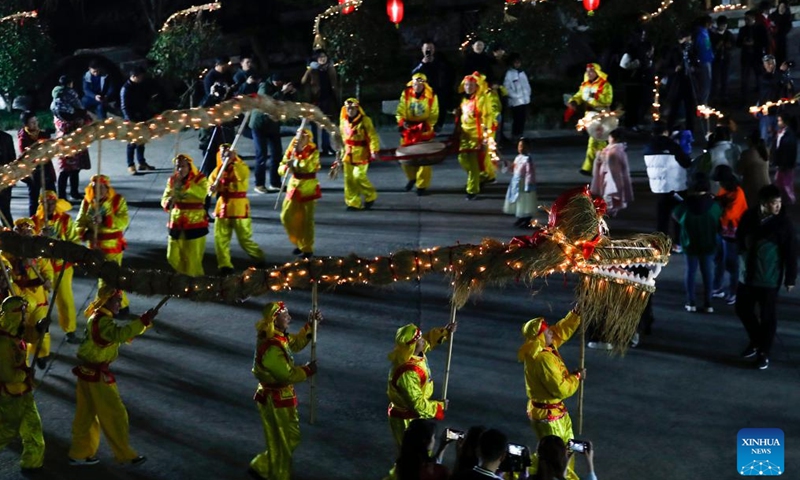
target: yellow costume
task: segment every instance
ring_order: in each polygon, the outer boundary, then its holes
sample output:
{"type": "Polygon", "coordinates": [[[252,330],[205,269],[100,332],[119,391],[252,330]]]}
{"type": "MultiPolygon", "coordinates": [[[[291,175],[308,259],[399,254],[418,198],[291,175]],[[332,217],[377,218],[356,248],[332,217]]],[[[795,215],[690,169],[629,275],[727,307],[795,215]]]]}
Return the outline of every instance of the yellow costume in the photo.
{"type": "Polygon", "coordinates": [[[491,181],[495,179],[494,169],[491,159],[487,158],[487,146],[489,139],[493,134],[493,127],[496,123],[497,109],[497,101],[493,100],[486,84],[485,77],[477,72],[465,76],[458,91],[465,92],[464,86],[467,81],[476,82],[477,90],[471,95],[463,97],[456,120],[459,132],[459,150],[458,159],[461,166],[467,173],[467,180],[466,191],[468,195],[473,196],[479,193],[481,181],[491,181]]]}
{"type": "Polygon", "coordinates": [[[285,332],[276,331],[274,321],[279,314],[285,311],[284,302],[273,302],[265,306],[263,319],[257,323],[257,343],[253,369],[253,373],[260,383],[254,397],[257,402],[265,434],[266,450],[252,459],[250,463],[250,469],[263,478],[271,480],[289,480],[291,476],[292,462],[292,454],[300,441],[299,417],[297,410],[297,400],[293,385],[304,381],[313,374],[310,366],[295,366],[292,353],[302,350],[308,343],[311,337],[312,327],[308,322],[296,335],[290,335],[285,332]]]}
{"type": "MultiPolygon", "coordinates": [[[[584,73],[584,80],[580,86],[576,94],[571,97],[569,102],[579,105],[584,105],[587,111],[601,111],[610,107],[613,100],[613,89],[611,84],[607,80],[607,74],[602,71],[600,65],[595,63],[587,64],[587,70],[592,69],[597,73],[597,78],[593,81],[589,80],[588,74],[584,73]]],[[[586,156],[583,164],[581,170],[591,175],[593,170],[593,163],[596,156],[601,150],[607,146],[607,141],[597,140],[590,136],[587,147],[586,156]]]]}
{"type": "MultiPolygon", "coordinates": [[[[46,317],[49,303],[48,292],[45,288],[45,282],[49,282],[52,289],[53,279],[53,267],[49,260],[41,258],[34,259],[18,258],[7,252],[2,253],[3,258],[10,268],[9,275],[13,285],[11,294],[23,297],[28,303],[27,314],[25,320],[25,329],[23,337],[27,344],[29,355],[34,355],[38,341],[42,335],[36,331],[36,323],[46,317]]],[[[49,331],[43,334],[42,346],[39,353],[38,358],[49,357],[51,341],[49,331]]],[[[19,218],[14,223],[16,229],[24,225],[28,227],[32,233],[35,228],[33,220],[26,218],[19,218]]]]}
{"type": "MultiPolygon", "coordinates": [[[[48,221],[44,222],[44,210],[40,205],[33,220],[35,225],[35,231],[37,235],[48,235],[58,240],[80,244],[80,239],[73,220],[67,212],[71,207],[70,203],[59,199],[55,191],[45,191],[46,201],[56,201],[55,211],[48,211],[48,221]]],[[[72,264],[59,259],[50,259],[54,277],[58,278],[63,268],[64,272],[55,298],[58,315],[58,321],[61,328],[66,334],[73,333],[76,329],[76,313],[72,285],[74,270],[72,264]]]]}
{"type": "Polygon", "coordinates": [[[355,209],[370,208],[377,197],[377,192],[367,176],[371,155],[376,154],[380,147],[379,138],[371,120],[364,112],[355,98],[349,98],[340,112],[340,128],[344,145],[344,150],[342,159],[344,176],[344,198],[347,206],[355,209]],[[350,119],[347,113],[347,106],[352,106],[358,108],[358,113],[354,118],[350,119]]]}
{"type": "Polygon", "coordinates": [[[216,257],[219,269],[232,269],[230,250],[231,238],[234,232],[240,245],[250,258],[257,262],[263,262],[264,254],[256,242],[252,240],[252,221],[250,215],[250,204],[246,194],[249,183],[250,169],[235,152],[224,172],[220,172],[223,162],[221,148],[217,155],[216,166],[209,178],[209,184],[213,185],[216,181],[217,177],[221,177],[217,187],[217,200],[215,210],[214,235],[216,257]]]}
{"type": "Polygon", "coordinates": [[[196,167],[189,156],[182,154],[175,157],[176,168],[179,159],[187,160],[189,167],[189,174],[176,186],[176,177],[172,176],[168,180],[161,202],[162,207],[169,212],[167,258],[169,263],[177,272],[191,276],[203,276],[204,272],[202,264],[205,247],[205,237],[208,233],[208,220],[205,208],[205,200],[208,188],[208,180],[196,167]]]}
{"type": "MultiPolygon", "coordinates": [[[[412,80],[402,92],[396,113],[396,117],[401,134],[401,146],[432,140],[435,135],[433,128],[439,117],[439,106],[438,97],[427,83],[427,77],[421,73],[412,75],[412,80]],[[424,88],[421,94],[416,94],[414,88],[414,82],[424,82],[424,88]]],[[[404,164],[402,167],[410,184],[415,181],[417,189],[423,191],[430,185],[432,173],[432,166],[413,166],[404,164]]]]}
{"type": "MultiPolygon", "coordinates": [[[[541,317],[529,321],[523,327],[522,332],[527,342],[519,349],[518,359],[523,362],[527,394],[529,399],[527,413],[534,431],[539,439],[551,434],[560,437],[565,443],[574,438],[571,420],[563,400],[576,393],[580,383],[580,376],[569,372],[557,349],[572,336],[582,321],[579,315],[572,311],[567,316],[550,328],[541,317]],[[553,338],[551,346],[545,346],[544,332],[549,328],[553,338]]],[[[573,470],[571,460],[567,478],[571,480],[578,480],[573,470]]]]}
{"type": "Polygon", "coordinates": [[[79,348],[77,356],[82,363],[71,370],[77,378],[76,399],[76,409],[72,429],[72,442],[68,455],[70,459],[83,460],[94,458],[99,446],[101,428],[117,462],[129,462],[137,458],[139,454],[129,445],[129,426],[128,415],[117,388],[114,376],[109,370],[109,366],[118,356],[118,350],[121,343],[127,342],[144,333],[151,324],[151,319],[145,316],[126,322],[124,326],[116,324],[113,319],[114,314],[104,307],[111,297],[120,293],[105,285],[98,292],[98,298],[84,311],[88,318],[84,339],[79,348]]]}
{"type": "Polygon", "coordinates": [[[444,402],[431,399],[434,389],[434,385],[425,353],[446,341],[450,332],[444,328],[434,328],[424,335],[415,325],[410,324],[398,329],[395,338],[395,347],[388,357],[392,365],[389,375],[387,393],[389,400],[388,414],[390,427],[398,448],[402,443],[403,434],[412,420],[419,418],[434,418],[441,421],[444,417],[444,402]],[[420,356],[413,355],[420,337],[424,338],[425,345],[420,356]]]}
{"type": "Polygon", "coordinates": [[[319,153],[315,144],[311,141],[312,132],[306,129],[302,132],[308,142],[300,152],[296,151],[297,137],[291,141],[277,172],[281,175],[286,175],[288,168],[292,167],[293,173],[287,187],[287,194],[284,200],[280,218],[290,240],[302,254],[312,254],[314,247],[315,229],[314,216],[317,199],[321,198],[321,189],[316,175],[320,168],[319,153]]]}
{"type": "Polygon", "coordinates": [[[22,340],[20,331],[23,321],[25,299],[15,296],[6,298],[2,304],[2,313],[0,313],[0,451],[16,438],[21,437],[23,447],[20,463],[21,469],[37,469],[43,466],[45,444],[43,436],[41,420],[33,396],[30,372],[26,365],[26,342],[22,340]]]}
{"type": "MultiPolygon", "coordinates": [[[[109,177],[102,175],[94,175],[85,190],[85,194],[76,221],[78,235],[85,241],[89,242],[92,249],[101,249],[107,261],[112,261],[121,265],[124,251],[127,245],[123,234],[129,223],[128,209],[126,200],[111,187],[109,177]],[[100,222],[97,237],[97,245],[93,245],[95,224],[95,200],[96,182],[106,187],[108,191],[105,197],[99,200],[99,206],[100,222]]],[[[123,291],[122,296],[122,308],[128,307],[129,303],[127,296],[123,291]]],[[[98,291],[106,284],[103,280],[98,279],[98,291]]]]}

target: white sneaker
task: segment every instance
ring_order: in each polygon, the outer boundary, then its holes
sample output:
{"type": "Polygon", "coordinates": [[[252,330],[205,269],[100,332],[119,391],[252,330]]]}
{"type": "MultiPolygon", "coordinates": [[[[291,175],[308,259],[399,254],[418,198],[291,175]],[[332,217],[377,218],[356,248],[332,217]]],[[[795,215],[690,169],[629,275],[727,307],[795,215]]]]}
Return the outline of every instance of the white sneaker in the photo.
{"type": "Polygon", "coordinates": [[[264,194],[268,193],[268,189],[263,186],[255,186],[254,188],[255,192],[262,194],[264,194]]]}
{"type": "Polygon", "coordinates": [[[598,342],[590,341],[587,345],[589,348],[609,351],[613,349],[613,345],[609,343],[605,342],[598,342]]]}
{"type": "Polygon", "coordinates": [[[271,185],[266,188],[267,192],[272,193],[278,192],[281,191],[281,187],[276,187],[271,185]]]}
{"type": "Polygon", "coordinates": [[[74,466],[86,466],[95,465],[99,463],[99,459],[96,457],[88,457],[84,459],[77,459],[69,458],[69,465],[74,466]]]}
{"type": "Polygon", "coordinates": [[[685,306],[685,310],[688,312],[696,312],[697,310],[695,305],[691,304],[686,304],[685,306]]]}
{"type": "Polygon", "coordinates": [[[639,345],[640,341],[640,335],[637,331],[633,336],[631,340],[630,345],[631,348],[635,348],[639,345]]]}

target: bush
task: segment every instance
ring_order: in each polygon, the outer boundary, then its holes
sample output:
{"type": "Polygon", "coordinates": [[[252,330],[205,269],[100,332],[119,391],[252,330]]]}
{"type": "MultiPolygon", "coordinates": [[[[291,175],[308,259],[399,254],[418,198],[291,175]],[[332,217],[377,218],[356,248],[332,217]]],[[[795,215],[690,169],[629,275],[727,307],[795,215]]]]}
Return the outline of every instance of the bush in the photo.
{"type": "MultiPolygon", "coordinates": [[[[17,111],[10,112],[0,110],[0,130],[7,131],[16,131],[21,128],[20,115],[21,112],[17,111]]],[[[40,129],[53,133],[55,129],[53,121],[53,114],[48,110],[36,111],[39,121],[40,129]]]]}

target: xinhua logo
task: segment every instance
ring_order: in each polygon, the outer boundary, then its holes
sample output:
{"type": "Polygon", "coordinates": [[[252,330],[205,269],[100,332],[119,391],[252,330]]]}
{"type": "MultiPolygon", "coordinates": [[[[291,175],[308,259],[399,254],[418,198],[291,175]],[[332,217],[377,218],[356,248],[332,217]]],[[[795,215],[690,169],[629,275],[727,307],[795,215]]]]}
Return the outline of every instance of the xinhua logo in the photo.
{"type": "Polygon", "coordinates": [[[781,429],[773,428],[747,428],[739,430],[737,438],[737,468],[740,475],[747,476],[776,476],[784,474],[784,433],[781,429]]]}

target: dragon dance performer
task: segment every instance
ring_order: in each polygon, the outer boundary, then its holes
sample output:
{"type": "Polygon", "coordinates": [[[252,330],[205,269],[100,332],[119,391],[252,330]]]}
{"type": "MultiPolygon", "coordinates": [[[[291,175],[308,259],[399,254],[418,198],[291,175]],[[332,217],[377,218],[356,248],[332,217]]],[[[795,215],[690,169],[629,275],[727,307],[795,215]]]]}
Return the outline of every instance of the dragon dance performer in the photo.
{"type": "MultiPolygon", "coordinates": [[[[45,368],[50,352],[50,332],[37,332],[36,323],[46,317],[48,308],[48,292],[52,289],[53,275],[53,269],[49,260],[43,258],[29,259],[16,257],[7,252],[2,252],[3,260],[11,267],[9,274],[12,283],[11,290],[12,294],[22,296],[28,303],[28,313],[25,320],[25,331],[23,337],[27,344],[28,352],[31,357],[34,353],[39,339],[43,335],[41,350],[35,360],[39,368],[45,368]]],[[[35,225],[31,218],[19,218],[14,223],[14,231],[24,237],[29,237],[33,236],[35,225]]]]}
{"type": "Polygon", "coordinates": [[[106,285],[99,289],[97,297],[84,312],[88,319],[84,339],[78,350],[77,357],[82,363],[71,370],[77,378],[76,397],[76,410],[72,428],[72,443],[68,454],[70,466],[94,465],[100,461],[96,458],[101,428],[117,462],[137,465],[146,461],[146,457],[140,455],[129,445],[129,426],[128,415],[117,388],[114,375],[109,370],[110,364],[117,359],[120,344],[127,342],[144,333],[151,325],[158,311],[152,309],[122,326],[113,321],[120,311],[122,292],[106,285]]]}
{"type": "Polygon", "coordinates": [[[356,98],[350,98],[345,101],[340,113],[340,129],[344,145],[344,150],[342,158],[344,177],[344,194],[347,210],[353,210],[370,209],[377,198],[377,192],[367,176],[369,162],[377,157],[377,153],[380,148],[380,142],[372,121],[364,112],[356,98]]]}
{"type": "Polygon", "coordinates": [[[208,233],[208,220],[205,208],[205,201],[208,188],[208,180],[195,166],[192,158],[184,154],[179,154],[173,160],[176,172],[169,178],[161,200],[162,207],[169,213],[167,259],[171,266],[179,273],[195,277],[205,275],[202,264],[205,248],[205,238],[208,233]]]}
{"type": "Polygon", "coordinates": [[[288,183],[287,194],[284,200],[280,218],[291,243],[296,246],[292,254],[310,258],[313,254],[315,235],[315,228],[314,217],[317,199],[321,198],[321,189],[316,175],[320,168],[319,153],[317,147],[313,142],[313,133],[308,129],[302,129],[291,142],[285,153],[278,172],[281,176],[291,174],[291,179],[288,183]]]}
{"type": "MultiPolygon", "coordinates": [[[[416,73],[403,91],[396,112],[396,117],[401,135],[401,147],[431,140],[436,136],[433,128],[439,117],[439,104],[437,96],[428,84],[426,74],[416,73]]],[[[432,173],[432,166],[418,166],[402,164],[402,166],[408,181],[405,187],[405,191],[410,191],[416,183],[417,195],[424,196],[430,184],[432,173]]]]}
{"type": "MultiPolygon", "coordinates": [[[[75,223],[67,212],[73,207],[68,201],[59,198],[55,191],[47,190],[45,194],[45,204],[39,206],[33,219],[35,225],[34,229],[37,235],[64,241],[80,244],[80,238],[76,229],[75,223]],[[45,220],[45,210],[47,214],[47,220],[45,220]]],[[[73,265],[60,259],[50,259],[55,278],[64,270],[55,299],[58,315],[58,321],[61,328],[65,333],[68,343],[80,343],[80,339],[75,336],[76,324],[76,310],[73,293],[72,284],[74,272],[73,265]]]]}
{"type": "Polygon", "coordinates": [[[27,346],[22,337],[25,326],[27,302],[22,296],[11,296],[4,300],[0,309],[0,451],[18,436],[22,438],[22,451],[20,463],[23,474],[38,471],[43,465],[45,447],[41,419],[34,400],[29,369],[26,364],[27,346]]]}
{"type": "MultiPolygon", "coordinates": [[[[76,221],[78,235],[94,249],[98,249],[103,253],[106,260],[115,262],[121,266],[124,251],[127,245],[123,234],[129,223],[128,209],[126,200],[111,187],[109,177],[105,175],[93,175],[89,184],[86,188],[84,197],[76,221]],[[94,232],[97,228],[97,245],[94,244],[94,232]]],[[[128,312],[129,301],[126,294],[122,291],[122,313],[128,312]]],[[[98,293],[105,284],[104,280],[98,278],[98,293]]]]}
{"type": "MultiPolygon", "coordinates": [[[[523,326],[522,333],[526,340],[518,352],[518,360],[523,362],[527,394],[529,399],[527,411],[531,426],[539,439],[549,435],[559,436],[565,444],[574,438],[571,420],[563,400],[576,393],[581,381],[585,379],[585,370],[569,372],[557,349],[573,335],[582,320],[574,308],[563,319],[550,327],[542,316],[529,321],[523,326]]],[[[567,479],[578,480],[572,467],[573,463],[571,459],[567,479]]]]}
{"type": "Polygon", "coordinates": [[[215,249],[219,271],[224,275],[232,273],[233,269],[230,252],[231,238],[234,232],[240,245],[250,258],[258,264],[264,263],[264,253],[256,242],[252,240],[252,220],[250,214],[250,203],[246,196],[249,183],[250,169],[241,159],[229,144],[222,144],[216,158],[216,166],[209,178],[209,192],[218,195],[215,210],[214,235],[215,249]],[[230,155],[230,159],[224,172],[220,171],[224,163],[224,158],[230,155]]]}
{"type": "Polygon", "coordinates": [[[397,329],[395,340],[395,349],[387,356],[392,365],[389,373],[387,393],[389,400],[388,414],[389,424],[398,449],[402,445],[403,434],[412,420],[419,418],[426,419],[433,418],[443,420],[446,402],[431,400],[434,388],[427,359],[426,352],[443,343],[456,331],[457,323],[450,323],[445,327],[432,329],[423,335],[420,329],[412,323],[397,329]]]}
{"type": "MultiPolygon", "coordinates": [[[[564,116],[565,122],[570,119],[579,105],[584,105],[587,111],[600,111],[610,108],[613,100],[613,87],[607,80],[607,74],[603,72],[599,64],[595,63],[589,63],[586,68],[584,79],[577,92],[568,100],[568,108],[564,116]]],[[[597,140],[590,136],[588,142],[585,160],[579,172],[588,176],[592,175],[594,159],[599,152],[608,145],[606,141],[597,140]]]]}
{"type": "Polygon", "coordinates": [[[297,334],[288,334],[287,330],[292,318],[283,302],[271,302],[264,307],[262,319],[256,324],[257,342],[254,364],[252,372],[260,382],[253,400],[257,402],[265,434],[266,450],[254,457],[250,463],[249,474],[256,479],[289,480],[291,475],[293,452],[300,442],[300,432],[297,399],[293,385],[304,381],[316,373],[317,367],[315,361],[298,367],[294,362],[293,353],[301,350],[311,341],[314,317],[318,322],[323,319],[318,312],[311,314],[308,321],[297,334]]]}
{"type": "Polygon", "coordinates": [[[495,181],[494,168],[487,156],[487,149],[489,138],[493,136],[493,128],[497,120],[497,102],[490,96],[484,76],[478,72],[465,76],[458,90],[464,94],[456,118],[457,130],[459,134],[459,149],[458,160],[463,169],[467,172],[466,197],[469,201],[475,199],[480,190],[481,183],[495,181]]]}

